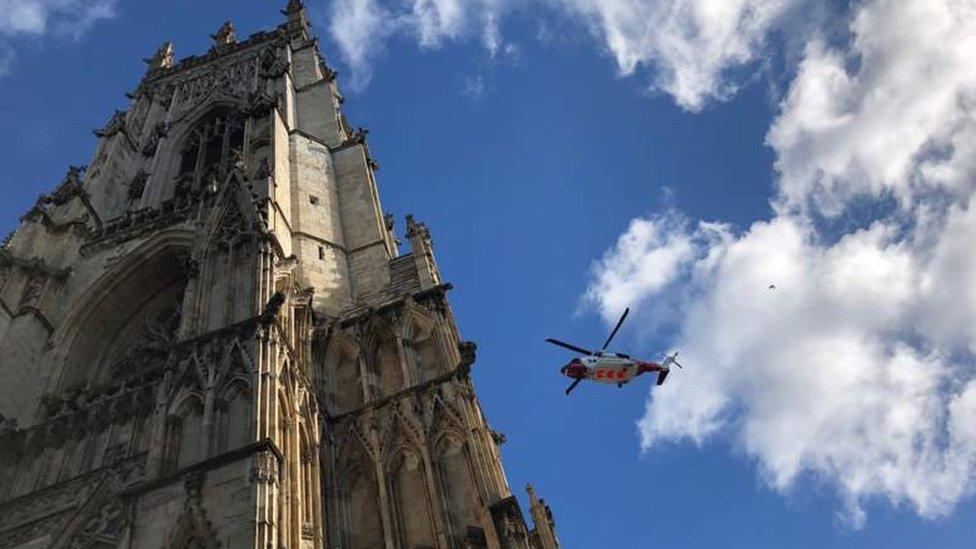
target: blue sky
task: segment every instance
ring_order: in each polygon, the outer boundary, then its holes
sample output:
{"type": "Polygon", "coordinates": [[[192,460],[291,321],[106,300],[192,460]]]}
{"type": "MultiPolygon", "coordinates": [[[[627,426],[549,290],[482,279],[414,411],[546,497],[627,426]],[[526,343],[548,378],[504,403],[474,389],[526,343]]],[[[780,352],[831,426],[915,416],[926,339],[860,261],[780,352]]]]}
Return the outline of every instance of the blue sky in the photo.
{"type": "MultiPolygon", "coordinates": [[[[488,417],[509,439],[502,452],[514,491],[531,480],[553,508],[565,547],[970,547],[976,534],[976,506],[972,498],[976,452],[976,385],[973,374],[976,222],[969,209],[976,147],[974,23],[944,3],[867,1],[829,7],[804,1],[574,0],[384,3],[356,0],[342,5],[309,1],[322,50],[339,73],[350,123],[369,128],[384,209],[401,216],[412,213],[431,227],[442,272],[456,287],[451,297],[463,336],[480,344],[474,377],[488,417]],[[622,349],[654,358],[680,347],[686,367],[653,393],[644,378],[622,389],[583,385],[568,399],[558,369],[570,357],[542,342],[551,335],[591,346],[603,341],[610,321],[628,304],[635,312],[616,342],[622,349]]],[[[96,141],[90,130],[103,125],[142,76],[145,58],[165,39],[173,39],[179,57],[206,51],[211,33],[230,17],[240,36],[278,24],[280,2],[102,2],[91,3],[0,2],[0,7],[35,6],[34,14],[0,9],[0,131],[12,137],[0,151],[6,179],[0,210],[0,231],[7,233],[38,196],[57,185],[69,164],[87,164],[96,141]]]]}

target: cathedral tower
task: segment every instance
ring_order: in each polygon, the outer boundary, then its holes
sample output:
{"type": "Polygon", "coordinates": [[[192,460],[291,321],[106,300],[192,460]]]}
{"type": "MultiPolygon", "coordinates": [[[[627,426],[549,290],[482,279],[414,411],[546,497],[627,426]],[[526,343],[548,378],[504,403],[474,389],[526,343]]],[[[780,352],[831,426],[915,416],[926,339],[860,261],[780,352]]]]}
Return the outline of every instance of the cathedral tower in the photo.
{"type": "Polygon", "coordinates": [[[164,43],[152,56],[126,110],[116,112],[96,134],[99,142],[88,168],[70,168],[56,191],[38,200],[0,250],[0,548],[469,548],[556,549],[557,543],[550,511],[531,491],[532,529],[507,484],[498,449],[503,437],[489,428],[470,380],[476,345],[460,338],[434,254],[431,233],[423,223],[406,216],[407,253],[399,252],[393,217],[383,214],[365,129],[352,129],[340,111],[342,95],[309,30],[305,8],[299,0],[289,1],[280,26],[239,40],[231,22],[219,27],[208,52],[176,61],[173,43],[164,43]]]}

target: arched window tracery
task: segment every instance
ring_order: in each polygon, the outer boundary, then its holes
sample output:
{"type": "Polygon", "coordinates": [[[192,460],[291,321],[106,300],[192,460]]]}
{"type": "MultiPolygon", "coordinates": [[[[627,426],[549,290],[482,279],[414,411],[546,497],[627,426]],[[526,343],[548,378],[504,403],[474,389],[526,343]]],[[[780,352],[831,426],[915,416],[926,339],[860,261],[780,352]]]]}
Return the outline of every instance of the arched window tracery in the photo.
{"type": "Polygon", "coordinates": [[[403,448],[394,460],[389,481],[392,498],[397,537],[401,547],[434,547],[433,526],[429,510],[427,492],[422,462],[419,454],[411,449],[403,448]]]}
{"type": "Polygon", "coordinates": [[[198,121],[185,139],[178,151],[179,157],[176,186],[178,195],[190,190],[194,190],[211,183],[230,168],[235,159],[235,154],[242,154],[244,143],[245,118],[239,111],[228,108],[221,108],[210,112],[198,121]]]}
{"type": "Polygon", "coordinates": [[[416,319],[411,319],[404,332],[403,347],[408,369],[411,373],[420,382],[433,378],[441,373],[439,366],[438,356],[435,333],[432,327],[416,319]]]}
{"type": "Polygon", "coordinates": [[[250,441],[251,433],[251,396],[249,388],[243,381],[234,380],[225,387],[217,404],[218,423],[217,452],[221,453],[244,446],[250,441]]]}
{"type": "Polygon", "coordinates": [[[359,352],[351,346],[337,340],[336,344],[342,346],[335,353],[334,361],[332,366],[330,402],[335,409],[334,413],[344,413],[360,407],[363,403],[363,395],[362,378],[360,368],[359,352]]]}
{"type": "Polygon", "coordinates": [[[379,488],[372,467],[372,460],[367,457],[365,453],[360,451],[347,458],[341,477],[340,491],[342,505],[343,523],[340,529],[345,547],[381,547],[385,545],[383,523],[379,498],[379,488]]]}
{"type": "Polygon", "coordinates": [[[401,364],[394,334],[385,328],[374,326],[370,334],[367,338],[367,348],[369,352],[369,365],[370,375],[368,379],[370,397],[376,399],[391,395],[403,389],[405,385],[401,364]]]}
{"type": "Polygon", "coordinates": [[[176,412],[167,419],[166,432],[166,440],[163,450],[163,470],[169,472],[185,467],[203,459],[207,456],[207,442],[209,438],[204,428],[203,419],[203,402],[196,394],[188,394],[176,408],[176,412]]]}
{"type": "Polygon", "coordinates": [[[442,497],[442,503],[446,512],[451,532],[459,539],[466,533],[468,526],[478,526],[478,520],[474,510],[476,490],[469,469],[468,458],[464,444],[459,436],[452,433],[443,436],[438,440],[434,454],[434,463],[442,497]]]}
{"type": "Polygon", "coordinates": [[[303,532],[309,527],[314,527],[314,495],[315,491],[314,472],[314,466],[315,462],[314,449],[309,438],[306,427],[303,424],[300,433],[301,482],[302,520],[303,532]]]}

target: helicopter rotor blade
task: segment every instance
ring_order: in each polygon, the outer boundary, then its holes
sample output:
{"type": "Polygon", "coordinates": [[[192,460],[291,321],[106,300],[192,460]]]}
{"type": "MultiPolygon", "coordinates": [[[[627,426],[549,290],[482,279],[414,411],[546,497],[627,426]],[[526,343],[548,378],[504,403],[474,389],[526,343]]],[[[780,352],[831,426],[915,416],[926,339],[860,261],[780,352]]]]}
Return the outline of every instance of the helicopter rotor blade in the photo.
{"type": "Polygon", "coordinates": [[[573,382],[566,390],[564,394],[569,395],[582,380],[582,378],[578,378],[573,381],[573,382]]]}
{"type": "Polygon", "coordinates": [[[593,352],[571,344],[552,338],[547,338],[546,342],[580,353],[586,355],[593,355],[593,352]]]}
{"type": "Polygon", "coordinates": [[[604,350],[607,348],[621,326],[624,322],[629,313],[629,307],[624,312],[613,330],[610,334],[602,348],[604,350]]]}
{"type": "Polygon", "coordinates": [[[671,356],[667,357],[667,362],[675,364],[679,369],[683,369],[683,366],[675,359],[678,355],[678,351],[675,351],[671,356]]]}

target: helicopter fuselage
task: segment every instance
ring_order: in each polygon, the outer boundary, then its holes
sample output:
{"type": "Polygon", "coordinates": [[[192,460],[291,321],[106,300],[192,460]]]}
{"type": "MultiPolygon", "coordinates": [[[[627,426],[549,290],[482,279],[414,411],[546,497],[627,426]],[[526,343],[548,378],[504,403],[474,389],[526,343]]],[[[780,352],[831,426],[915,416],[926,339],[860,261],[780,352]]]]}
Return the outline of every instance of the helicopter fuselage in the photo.
{"type": "Polygon", "coordinates": [[[575,358],[561,369],[561,373],[565,376],[572,379],[584,379],[600,383],[623,385],[644,373],[663,371],[665,367],[656,363],[637,360],[616,354],[602,353],[575,358]]]}

